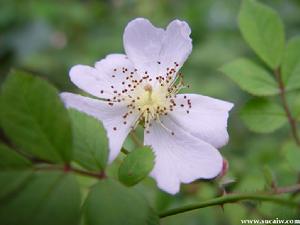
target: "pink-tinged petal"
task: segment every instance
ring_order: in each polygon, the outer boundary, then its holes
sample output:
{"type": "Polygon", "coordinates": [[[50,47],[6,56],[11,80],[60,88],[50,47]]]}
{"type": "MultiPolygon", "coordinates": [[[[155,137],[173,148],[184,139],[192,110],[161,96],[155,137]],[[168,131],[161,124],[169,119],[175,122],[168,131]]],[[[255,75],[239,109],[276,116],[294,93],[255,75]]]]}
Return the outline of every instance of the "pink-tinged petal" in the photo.
{"type": "Polygon", "coordinates": [[[126,124],[124,124],[124,120],[122,117],[128,110],[125,105],[115,103],[112,107],[106,102],[70,93],[61,93],[60,95],[67,108],[73,108],[94,117],[102,122],[106,130],[109,141],[109,146],[110,150],[109,155],[109,162],[113,161],[119,153],[124,141],[128,135],[133,125],[137,119],[137,115],[131,113],[126,119],[126,124]]]}
{"type": "Polygon", "coordinates": [[[157,76],[165,76],[172,70],[172,75],[174,75],[180,68],[191,52],[192,50],[192,41],[190,37],[191,30],[186,22],[177,20],[172,21],[168,26],[166,30],[154,27],[148,19],[139,18],[130,22],[125,29],[123,37],[125,52],[134,65],[138,70],[140,74],[144,75],[145,72],[154,79],[157,76]]]}
{"type": "Polygon", "coordinates": [[[217,149],[211,145],[189,134],[176,124],[168,117],[164,117],[162,121],[166,128],[165,128],[158,122],[154,120],[149,130],[149,133],[145,132],[144,144],[151,146],[156,156],[154,168],[150,175],[156,180],[158,186],[165,191],[172,194],[176,194],[180,188],[180,183],[189,183],[201,178],[208,179],[216,177],[220,172],[222,168],[222,157],[217,149]],[[171,130],[170,131],[166,129],[167,128],[171,130]]]}
{"type": "Polygon", "coordinates": [[[223,157],[223,164],[221,173],[219,175],[220,178],[224,177],[227,173],[229,169],[229,162],[225,159],[223,157]]]}
{"type": "Polygon", "coordinates": [[[82,65],[77,65],[72,67],[70,71],[70,78],[73,83],[78,87],[83,90],[92,95],[101,98],[111,98],[114,94],[115,91],[121,92],[121,91],[127,84],[131,80],[127,79],[126,81],[126,77],[132,76],[137,77],[132,64],[128,59],[126,55],[122,54],[110,54],[105,58],[96,63],[95,68],[90,66],[82,65]]]}
{"type": "Polygon", "coordinates": [[[212,145],[217,148],[219,148],[227,144],[229,137],[227,130],[227,124],[228,116],[229,112],[233,106],[233,104],[225,101],[220,100],[205,96],[194,94],[178,94],[175,101],[176,105],[171,113],[169,114],[173,121],[180,126],[186,131],[192,135],[212,145]]]}

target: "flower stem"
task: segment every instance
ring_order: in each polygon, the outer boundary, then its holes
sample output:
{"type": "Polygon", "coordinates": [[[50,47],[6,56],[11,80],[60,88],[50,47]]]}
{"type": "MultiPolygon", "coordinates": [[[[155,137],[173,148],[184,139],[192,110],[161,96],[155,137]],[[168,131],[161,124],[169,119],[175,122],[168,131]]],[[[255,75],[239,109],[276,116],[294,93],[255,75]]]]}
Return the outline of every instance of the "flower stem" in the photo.
{"type": "Polygon", "coordinates": [[[293,186],[289,187],[279,188],[274,192],[268,193],[248,193],[232,194],[224,195],[224,196],[209,200],[180,207],[168,210],[159,214],[160,218],[164,218],[170,216],[198,209],[213,206],[218,206],[223,205],[229,203],[234,203],[239,201],[248,200],[254,200],[271,202],[280,204],[292,207],[296,207],[300,208],[300,203],[298,202],[293,201],[273,196],[275,194],[279,194],[292,192],[296,192],[300,191],[300,184],[293,186]]]}
{"type": "Polygon", "coordinates": [[[137,148],[138,147],[142,147],[143,145],[143,144],[138,137],[135,131],[132,131],[130,134],[131,137],[133,141],[137,148]]]}
{"type": "Polygon", "coordinates": [[[286,97],[286,91],[283,80],[282,79],[280,68],[279,68],[274,71],[275,76],[276,76],[280,92],[280,96],[282,104],[286,114],[288,121],[290,125],[292,134],[295,141],[298,146],[300,146],[300,139],[298,133],[297,127],[297,123],[294,117],[293,117],[288,105],[286,97]]]}

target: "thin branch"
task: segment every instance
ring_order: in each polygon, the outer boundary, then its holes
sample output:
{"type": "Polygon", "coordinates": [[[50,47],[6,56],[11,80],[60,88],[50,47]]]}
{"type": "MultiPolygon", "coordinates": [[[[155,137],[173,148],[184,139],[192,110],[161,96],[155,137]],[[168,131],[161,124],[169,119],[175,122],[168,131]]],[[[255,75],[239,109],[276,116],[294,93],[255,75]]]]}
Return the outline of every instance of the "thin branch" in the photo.
{"type": "Polygon", "coordinates": [[[71,168],[71,171],[81,175],[93,177],[98,179],[102,179],[106,178],[106,173],[105,175],[104,171],[100,171],[100,173],[94,173],[82,170],[77,169],[75,168],[71,168]]]}
{"type": "Polygon", "coordinates": [[[274,194],[279,194],[290,193],[294,193],[292,194],[300,192],[300,182],[299,184],[291,185],[293,186],[281,187],[276,187],[274,190],[274,194]]]}
{"type": "Polygon", "coordinates": [[[300,184],[295,186],[279,188],[275,191],[277,192],[267,193],[249,193],[233,194],[229,194],[213,199],[205,201],[198,203],[191,204],[184,206],[168,210],[160,214],[160,218],[163,218],[174,215],[187,212],[189,211],[207,207],[214,206],[218,206],[223,205],[229,203],[233,203],[246,200],[254,200],[271,202],[288,206],[292,207],[296,207],[300,208],[300,203],[294,201],[288,200],[274,196],[276,194],[280,194],[298,191],[300,191],[300,184]]]}
{"type": "Polygon", "coordinates": [[[295,141],[298,146],[300,146],[300,139],[298,133],[297,127],[297,123],[292,114],[289,108],[286,97],[286,92],[283,80],[282,79],[280,68],[279,68],[274,71],[275,76],[276,76],[280,92],[280,96],[283,106],[284,109],[290,125],[292,134],[295,141]]]}
{"type": "Polygon", "coordinates": [[[68,172],[72,172],[85,176],[92,177],[98,179],[102,179],[106,178],[106,173],[105,175],[104,171],[100,171],[100,173],[91,172],[75,168],[74,168],[69,165],[65,165],[64,167],[57,165],[49,165],[45,166],[39,167],[34,167],[35,170],[58,170],[68,172]]]}

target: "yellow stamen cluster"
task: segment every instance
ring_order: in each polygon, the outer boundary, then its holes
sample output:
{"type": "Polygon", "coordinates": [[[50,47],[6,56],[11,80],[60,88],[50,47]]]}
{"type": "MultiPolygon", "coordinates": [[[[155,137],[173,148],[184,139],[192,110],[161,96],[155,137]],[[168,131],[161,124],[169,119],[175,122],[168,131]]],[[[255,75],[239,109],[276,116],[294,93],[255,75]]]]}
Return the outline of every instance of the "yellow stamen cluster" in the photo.
{"type": "MultiPolygon", "coordinates": [[[[114,73],[122,72],[123,73],[118,75],[124,77],[121,83],[122,85],[122,89],[116,90],[112,85],[114,96],[108,100],[108,104],[113,107],[116,102],[125,103],[128,110],[123,116],[123,124],[127,125],[127,118],[132,114],[136,113],[140,116],[136,123],[132,128],[133,129],[142,121],[147,132],[149,132],[149,128],[153,120],[158,121],[164,127],[174,135],[174,133],[164,126],[161,121],[161,116],[169,115],[167,114],[173,110],[176,105],[175,98],[176,100],[176,95],[184,86],[182,75],[183,74],[177,73],[178,64],[174,61],[174,68],[166,68],[166,73],[163,77],[159,75],[155,77],[155,80],[148,75],[147,71],[143,72],[144,76],[137,80],[138,74],[137,68],[130,72],[127,68],[113,69],[114,73]]],[[[186,112],[189,113],[189,108],[191,108],[191,103],[189,99],[187,99],[185,104],[179,105],[186,108],[186,112]]],[[[116,74],[111,76],[114,77],[119,76],[116,74]]],[[[117,130],[117,126],[112,129],[117,130]]]]}

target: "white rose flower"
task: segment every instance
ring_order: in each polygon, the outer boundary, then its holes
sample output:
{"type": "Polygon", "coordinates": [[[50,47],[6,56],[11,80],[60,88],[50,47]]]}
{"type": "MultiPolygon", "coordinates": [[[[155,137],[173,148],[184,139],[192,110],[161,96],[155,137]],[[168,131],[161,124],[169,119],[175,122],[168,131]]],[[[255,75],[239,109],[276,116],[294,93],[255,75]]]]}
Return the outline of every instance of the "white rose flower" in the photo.
{"type": "Polygon", "coordinates": [[[106,129],[109,140],[109,161],[115,160],[128,134],[142,121],[145,127],[144,138],[144,144],[152,147],[155,154],[155,164],[151,174],[161,189],[169,193],[174,194],[180,190],[180,183],[189,183],[201,178],[206,179],[214,178],[222,171],[222,157],[217,149],[225,145],[228,141],[227,125],[228,113],[233,106],[231,103],[196,94],[177,94],[184,87],[182,75],[178,72],[192,50],[192,41],[190,37],[191,30],[186,22],[175,20],[168,25],[166,30],[154,27],[147,19],[137,18],[130,22],[125,29],[123,39],[126,54],[111,54],[96,63],[94,67],[79,65],[74,66],[70,72],[71,81],[81,89],[97,98],[92,98],[70,93],[62,93],[61,96],[67,107],[71,107],[88,114],[100,120],[106,129]]]}

